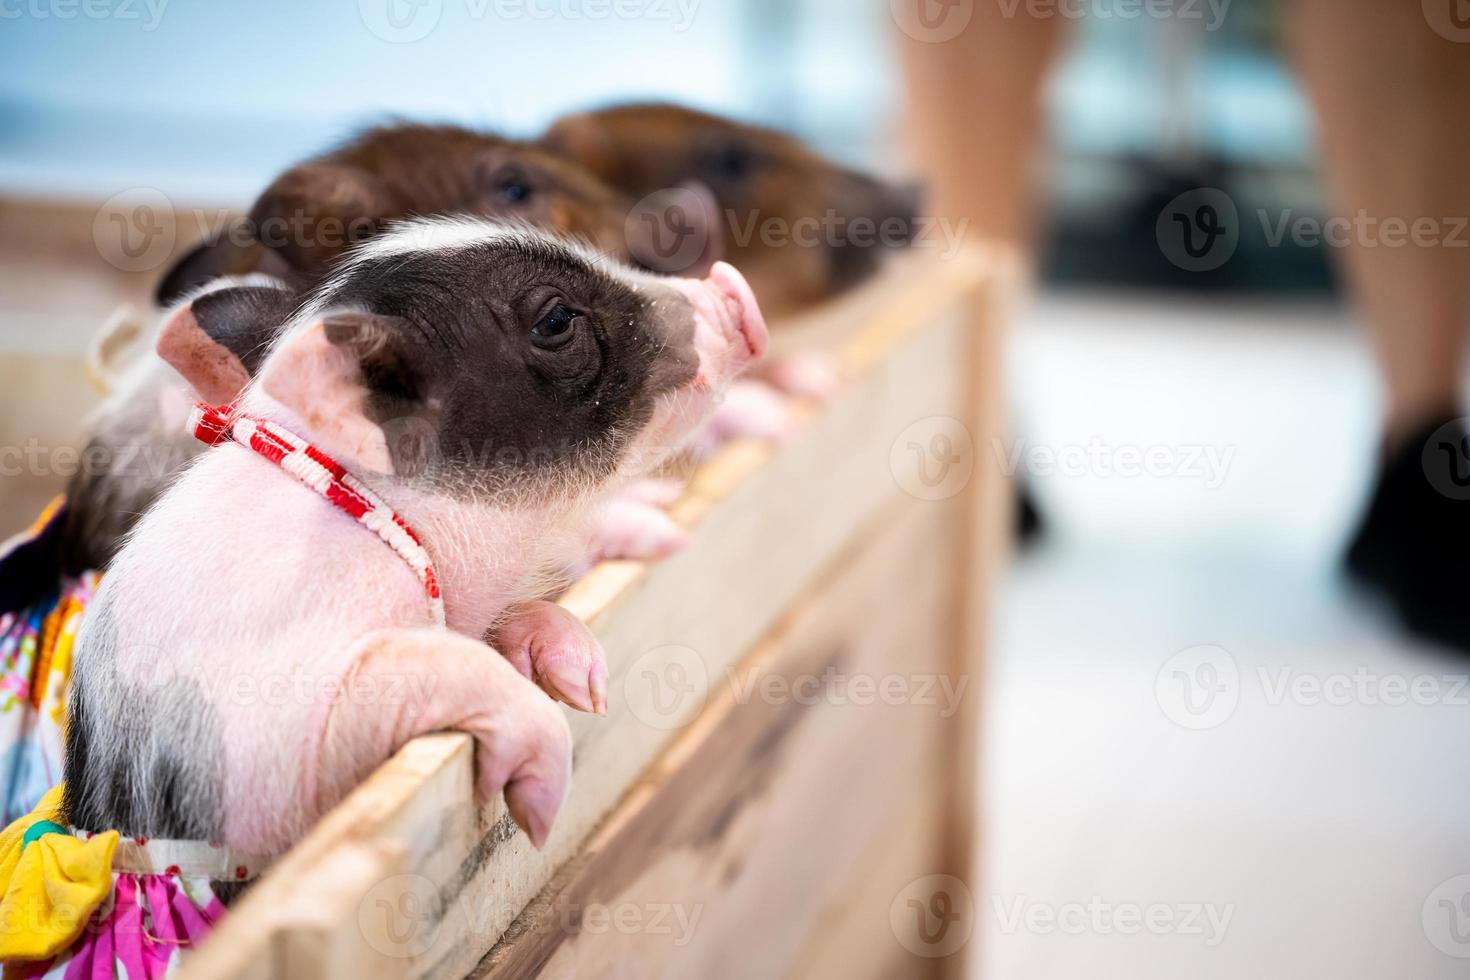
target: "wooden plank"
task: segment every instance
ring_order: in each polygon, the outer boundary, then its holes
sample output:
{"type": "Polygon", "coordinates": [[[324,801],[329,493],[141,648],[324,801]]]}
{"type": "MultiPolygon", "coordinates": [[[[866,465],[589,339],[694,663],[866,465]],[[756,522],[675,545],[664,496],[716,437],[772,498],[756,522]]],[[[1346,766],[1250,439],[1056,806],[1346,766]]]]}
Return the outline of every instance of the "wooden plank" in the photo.
{"type": "MultiPolygon", "coordinates": [[[[1009,312],[1019,296],[1021,258],[1014,251],[997,249],[990,256],[996,268],[1011,271],[973,290],[969,306],[971,321],[967,334],[967,388],[964,419],[976,446],[975,471],[960,501],[963,508],[961,519],[965,544],[958,550],[955,574],[961,583],[961,638],[951,651],[950,674],[975,677],[977,688],[951,721],[947,739],[955,748],[947,788],[944,872],[960,881],[972,894],[978,894],[981,880],[979,829],[982,825],[981,795],[982,783],[980,737],[986,638],[989,633],[990,597],[1012,541],[1014,492],[1010,478],[1002,471],[997,454],[987,448],[1006,435],[1005,387],[1002,376],[1006,324],[1010,322],[1009,312]]],[[[974,976],[978,959],[974,947],[968,944],[941,962],[945,977],[974,976]]]]}
{"type": "Polygon", "coordinates": [[[863,858],[847,869],[833,869],[838,897],[815,925],[788,975],[792,977],[888,980],[895,977],[914,978],[934,976],[946,966],[943,960],[920,955],[903,944],[913,939],[907,930],[901,939],[893,928],[894,904],[899,901],[898,916],[910,913],[902,904],[906,889],[944,865],[943,839],[934,837],[934,828],[944,826],[947,793],[942,776],[923,791],[914,795],[863,858]]]}
{"type": "Polygon", "coordinates": [[[416,877],[402,874],[404,853],[401,845],[372,839],[334,848],[322,855],[316,865],[311,889],[300,889],[280,903],[279,916],[291,925],[277,934],[274,944],[281,973],[291,977],[350,977],[354,980],[397,980],[407,975],[408,959],[398,954],[404,947],[404,937],[393,930],[403,916],[396,914],[416,877]]]}
{"type": "MultiPolygon", "coordinates": [[[[310,872],[320,854],[351,841],[378,837],[403,842],[407,868],[424,877],[430,896],[423,904],[409,974],[437,978],[463,975],[580,846],[671,738],[701,711],[709,682],[739,660],[852,538],[855,529],[895,500],[905,499],[889,454],[895,438],[916,419],[963,413],[968,390],[962,365],[970,349],[968,307],[976,286],[989,278],[983,261],[935,263],[891,289],[840,353],[849,386],[787,445],[735,444],[697,472],[689,491],[675,508],[675,518],[699,531],[694,547],[658,565],[617,562],[598,567],[561,600],[597,631],[610,660],[609,713],[604,719],[570,714],[575,742],[573,790],[545,850],[537,853],[510,822],[501,802],[480,813],[470,805],[468,740],[455,734],[411,744],[339,806],[239,904],[212,943],[252,948],[276,930],[270,896],[311,887],[310,872]],[[664,712],[657,681],[675,667],[698,672],[702,683],[664,712]]],[[[190,965],[189,976],[234,977],[223,954],[211,959],[208,946],[190,965]]]]}
{"type": "Polygon", "coordinates": [[[748,977],[786,975],[812,932],[846,902],[846,889],[871,855],[888,847],[883,832],[904,831],[918,842],[883,903],[884,931],[873,939],[886,960],[921,969],[929,964],[905,951],[887,925],[888,903],[907,881],[934,871],[941,844],[945,714],[958,706],[931,686],[944,668],[961,626],[953,614],[958,586],[944,557],[960,548],[953,507],[906,500],[893,502],[843,551],[779,628],[719,684],[704,712],[654,764],[576,859],[528,911],[517,934],[491,952],[474,976],[748,977]],[[895,568],[906,569],[901,601],[891,588],[895,568]]]}

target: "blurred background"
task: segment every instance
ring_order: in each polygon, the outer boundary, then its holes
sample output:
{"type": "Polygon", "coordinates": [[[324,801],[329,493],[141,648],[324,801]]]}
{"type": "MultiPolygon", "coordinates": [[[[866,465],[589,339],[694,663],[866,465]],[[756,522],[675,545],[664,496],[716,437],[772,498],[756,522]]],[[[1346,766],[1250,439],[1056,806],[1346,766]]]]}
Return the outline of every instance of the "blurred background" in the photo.
{"type": "MultiPolygon", "coordinates": [[[[1283,56],[1279,3],[1196,4],[1197,15],[1126,16],[1124,3],[1071,4],[1065,48],[1045,88],[1037,288],[1017,312],[1006,370],[1013,435],[983,450],[1028,485],[1046,521],[1041,537],[1020,550],[1000,589],[986,694],[984,877],[973,883],[978,961],[987,977],[1464,977],[1470,950],[1469,880],[1470,810],[1470,703],[1463,661],[1405,639],[1338,575],[1338,559],[1370,483],[1382,400],[1357,322],[1335,286],[1332,247],[1270,234],[1277,223],[1324,216],[1311,112],[1283,56]],[[1229,260],[1209,269],[1187,269],[1162,247],[1156,224],[1171,201],[1202,189],[1224,189],[1245,220],[1229,260]],[[1206,671],[1221,696],[1204,715],[1179,699],[1174,678],[1206,671]],[[1433,692],[1406,702],[1383,695],[1392,678],[1433,692]],[[1162,464],[1146,474],[1116,464],[1153,451],[1162,464]],[[1166,925],[1130,927],[1131,908],[1166,925]]],[[[583,3],[415,0],[227,5],[188,0],[76,5],[59,0],[10,0],[0,13],[0,443],[67,441],[96,397],[76,369],[87,343],[118,302],[143,298],[153,276],[107,245],[106,203],[120,195],[159,194],[176,214],[242,209],[275,173],[366,125],[396,116],[455,121],[528,136],[568,109],[636,98],[671,99],[790,130],[841,161],[889,174],[910,173],[898,28],[888,4],[829,0],[674,0],[636,5],[637,17],[583,3]]],[[[0,533],[23,527],[60,481],[8,473],[0,483],[0,533]]],[[[973,94],[953,92],[958,118],[973,94]]]]}

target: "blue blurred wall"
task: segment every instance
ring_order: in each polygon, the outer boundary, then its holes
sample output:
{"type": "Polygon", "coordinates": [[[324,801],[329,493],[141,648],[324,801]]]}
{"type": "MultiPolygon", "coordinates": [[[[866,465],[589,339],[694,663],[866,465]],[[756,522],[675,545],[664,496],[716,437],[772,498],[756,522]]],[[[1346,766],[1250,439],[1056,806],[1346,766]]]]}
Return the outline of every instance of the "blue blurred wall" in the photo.
{"type": "Polygon", "coordinates": [[[839,155],[862,157],[890,112],[892,84],[885,5],[833,0],[412,0],[61,0],[0,0],[0,193],[104,198],[122,188],[147,184],[186,200],[245,201],[276,171],[362,125],[397,114],[530,133],[567,109],[628,98],[668,98],[796,129],[839,155]]]}

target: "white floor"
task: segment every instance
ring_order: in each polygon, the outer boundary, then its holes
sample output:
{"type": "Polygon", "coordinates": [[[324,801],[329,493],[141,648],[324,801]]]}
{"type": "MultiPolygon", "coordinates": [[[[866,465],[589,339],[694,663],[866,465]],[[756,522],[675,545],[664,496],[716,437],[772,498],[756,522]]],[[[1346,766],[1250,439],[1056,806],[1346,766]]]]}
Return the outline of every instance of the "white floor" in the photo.
{"type": "Polygon", "coordinates": [[[974,896],[986,978],[1430,978],[1470,976],[1470,687],[1462,688],[1470,658],[1456,659],[1405,640],[1337,577],[1335,563],[1366,488],[1377,399],[1366,355],[1342,314],[1326,308],[1068,297],[1041,299],[1014,340],[1012,379],[1020,442],[992,448],[1030,471],[1053,531],[1044,547],[1020,559],[1001,591],[987,710],[986,880],[974,896]],[[1131,448],[1152,461],[1152,475],[1125,475],[1131,448]]]}

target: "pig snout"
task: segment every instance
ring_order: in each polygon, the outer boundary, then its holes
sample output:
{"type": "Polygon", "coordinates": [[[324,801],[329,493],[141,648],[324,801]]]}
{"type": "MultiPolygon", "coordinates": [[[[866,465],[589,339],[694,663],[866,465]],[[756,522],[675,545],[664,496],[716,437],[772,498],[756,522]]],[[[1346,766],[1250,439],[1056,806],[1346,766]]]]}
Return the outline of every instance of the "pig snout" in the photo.
{"type": "Polygon", "coordinates": [[[888,184],[860,174],[849,174],[845,187],[833,209],[845,217],[851,234],[839,237],[828,251],[829,286],[835,291],[841,292],[860,283],[872,275],[879,267],[885,252],[913,245],[921,230],[920,210],[924,199],[924,185],[917,183],[888,184]]]}
{"type": "Polygon", "coordinates": [[[675,287],[692,303],[694,319],[694,345],[699,365],[695,384],[711,386],[726,383],[749,364],[765,355],[769,340],[767,327],[751,288],[739,271],[726,262],[716,262],[705,279],[674,279],[675,287]]]}

